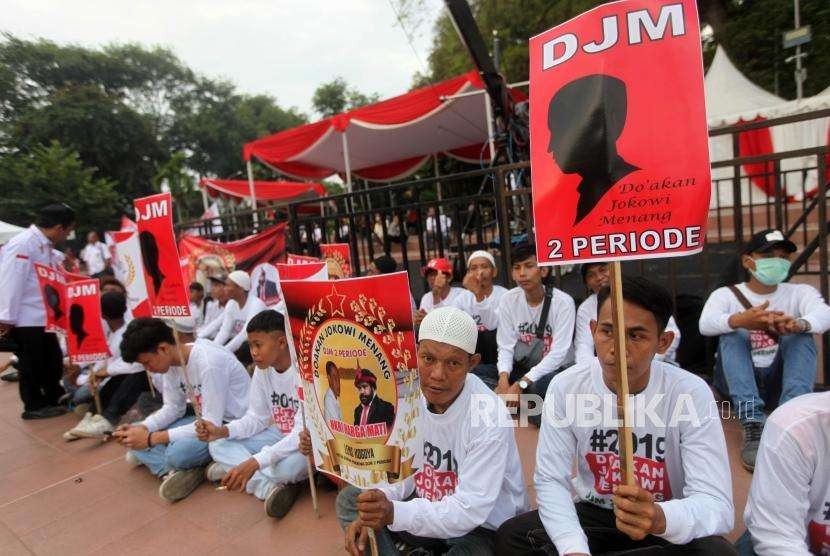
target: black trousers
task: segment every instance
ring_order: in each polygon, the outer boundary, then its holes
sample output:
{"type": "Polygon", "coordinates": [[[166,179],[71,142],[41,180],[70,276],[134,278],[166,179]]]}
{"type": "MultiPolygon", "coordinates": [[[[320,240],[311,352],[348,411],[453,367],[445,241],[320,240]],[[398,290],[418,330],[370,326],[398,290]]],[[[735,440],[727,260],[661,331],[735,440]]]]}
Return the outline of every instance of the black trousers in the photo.
{"type": "MultiPolygon", "coordinates": [[[[734,548],[724,538],[714,536],[699,538],[686,545],[673,545],[662,539],[651,535],[640,541],[634,541],[616,528],[614,512],[586,502],[577,502],[576,509],[580,524],[587,537],[590,550],[594,556],[615,556],[619,555],[642,556],[677,555],[724,556],[737,554],[734,548]]],[[[496,554],[503,555],[533,554],[552,556],[558,556],[557,551],[546,532],[539,517],[538,511],[534,510],[508,520],[499,529],[497,535],[496,554]]]]}
{"type": "Polygon", "coordinates": [[[56,335],[52,333],[46,333],[44,327],[14,327],[10,334],[16,346],[15,354],[19,361],[17,365],[19,373],[19,392],[26,411],[33,411],[49,406],[56,406],[64,391],[60,383],[63,370],[63,356],[56,335]]]}
{"type": "Polygon", "coordinates": [[[112,425],[117,425],[123,415],[135,404],[142,392],[150,390],[146,372],[139,372],[131,374],[112,376],[102,388],[99,393],[102,409],[101,413],[112,425]]]}

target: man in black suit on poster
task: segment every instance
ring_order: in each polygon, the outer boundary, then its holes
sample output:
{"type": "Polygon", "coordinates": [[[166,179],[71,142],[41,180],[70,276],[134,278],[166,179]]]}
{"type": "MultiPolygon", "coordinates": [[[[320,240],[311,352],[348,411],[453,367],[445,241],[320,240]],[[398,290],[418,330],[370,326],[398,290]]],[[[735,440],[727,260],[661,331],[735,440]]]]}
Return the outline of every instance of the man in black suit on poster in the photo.
{"type": "Polygon", "coordinates": [[[390,432],[395,418],[395,406],[376,395],[377,385],[377,378],[370,370],[362,369],[357,372],[355,379],[355,386],[357,389],[361,403],[354,409],[354,426],[374,424],[384,422],[388,429],[390,432]]]}
{"type": "Polygon", "coordinates": [[[261,300],[267,304],[273,300],[279,301],[279,294],[276,283],[267,279],[264,269],[259,275],[256,293],[261,300]]]}

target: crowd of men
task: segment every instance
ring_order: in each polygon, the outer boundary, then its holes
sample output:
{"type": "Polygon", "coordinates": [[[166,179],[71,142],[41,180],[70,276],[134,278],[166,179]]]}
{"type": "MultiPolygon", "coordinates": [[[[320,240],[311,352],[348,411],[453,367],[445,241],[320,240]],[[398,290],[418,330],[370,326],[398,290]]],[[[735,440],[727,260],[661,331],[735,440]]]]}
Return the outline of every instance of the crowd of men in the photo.
{"type": "MultiPolygon", "coordinates": [[[[599,262],[580,266],[586,297],[580,304],[552,284],[550,269],[538,265],[533,244],[511,249],[511,290],[498,285],[497,259],[487,250],[470,254],[461,286],[453,286],[453,264],[439,257],[422,268],[428,290],[417,304],[412,300],[421,395],[418,431],[425,450],[416,457],[416,474],[388,488],[362,490],[347,486],[338,493],[336,509],[350,554],[368,551],[368,529],[374,530],[380,554],[757,554],[830,554],[830,392],[812,393],[818,365],[814,335],[830,330],[830,307],[814,287],[787,282],[790,258],[797,248],[778,230],[765,230],[753,236],[740,256],[747,279],[711,292],[699,319],[700,334],[718,338],[714,388],[676,363],[680,336],[669,291],[644,277],[624,277],[622,291],[631,410],[635,485],[621,484],[616,398],[617,384],[608,264],[599,262]],[[754,475],[745,513],[747,531],[734,547],[723,538],[734,526],[732,481],[721,416],[713,391],[729,399],[745,431],[740,460],[754,475]],[[523,395],[542,400],[530,420],[540,427],[534,474],[536,509],[531,510],[512,422],[523,395]]],[[[192,318],[173,321],[131,317],[123,286],[107,274],[108,252],[92,233],[82,254],[88,273],[101,278],[101,306],[111,358],[84,368],[66,364],[58,336],[44,331],[45,311],[32,263],[61,266],[65,258],[55,248],[74,229],[75,213],[64,204],[44,207],[34,224],[0,249],[0,335],[11,342],[16,355],[23,419],[51,418],[73,408],[82,420],[65,434],[66,441],[111,437],[127,448],[126,459],[160,477],[160,496],[172,502],[185,498],[206,479],[262,499],[267,514],[278,519],[289,511],[307,479],[311,441],[300,420],[299,382],[280,305],[268,309],[245,271],[238,270],[190,284],[192,318]]],[[[371,275],[397,271],[395,259],[385,255],[372,262],[371,275]]],[[[341,392],[339,370],[324,368],[334,399],[341,392]]],[[[354,387],[366,386],[371,404],[373,375],[357,375],[354,387]]]]}

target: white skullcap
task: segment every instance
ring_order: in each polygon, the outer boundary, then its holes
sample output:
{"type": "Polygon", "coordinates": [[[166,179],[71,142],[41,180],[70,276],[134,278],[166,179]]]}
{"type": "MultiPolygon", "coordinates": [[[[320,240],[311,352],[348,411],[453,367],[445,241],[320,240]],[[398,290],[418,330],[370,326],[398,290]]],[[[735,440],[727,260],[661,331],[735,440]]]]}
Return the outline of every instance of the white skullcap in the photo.
{"type": "Polygon", "coordinates": [[[496,265],[495,260],[492,254],[487,251],[481,250],[477,250],[470,255],[467,262],[467,266],[469,266],[472,260],[476,258],[484,258],[488,260],[495,269],[496,265]]]}
{"type": "Polygon", "coordinates": [[[419,335],[419,341],[430,340],[447,344],[460,348],[469,354],[474,354],[476,350],[478,332],[478,328],[472,317],[458,308],[452,307],[442,307],[430,311],[420,324],[419,335]]]}
{"type": "Polygon", "coordinates": [[[229,280],[246,291],[249,291],[251,286],[251,281],[250,277],[247,272],[240,270],[235,270],[228,275],[227,280],[229,280]]]}

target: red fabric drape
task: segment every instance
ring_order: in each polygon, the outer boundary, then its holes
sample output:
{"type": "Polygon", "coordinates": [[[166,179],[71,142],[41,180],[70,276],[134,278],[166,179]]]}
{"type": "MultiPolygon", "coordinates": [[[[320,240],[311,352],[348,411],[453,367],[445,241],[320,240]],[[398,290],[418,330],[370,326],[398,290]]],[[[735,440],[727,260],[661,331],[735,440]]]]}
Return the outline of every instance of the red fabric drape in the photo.
{"type": "MultiPolygon", "coordinates": [[[[272,201],[283,202],[290,201],[298,197],[319,196],[325,195],[325,189],[320,183],[303,183],[276,181],[254,181],[254,187],[256,195],[258,201],[272,201]]],[[[214,197],[222,195],[238,198],[248,198],[250,194],[249,182],[245,180],[234,180],[202,179],[199,183],[200,187],[206,188],[209,194],[214,197]]]]}
{"type": "MultiPolygon", "coordinates": [[[[774,153],[770,128],[762,128],[739,133],[739,156],[745,157],[774,153]]],[[[773,176],[774,166],[772,162],[762,162],[753,164],[745,164],[744,169],[753,184],[760,188],[769,196],[775,196],[774,174],[773,176]]],[[[764,121],[764,117],[759,117],[752,121],[764,121]]]]}

